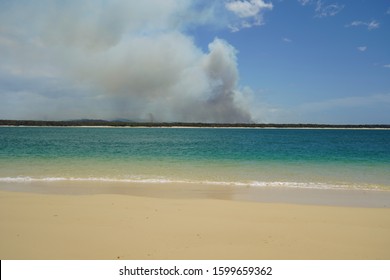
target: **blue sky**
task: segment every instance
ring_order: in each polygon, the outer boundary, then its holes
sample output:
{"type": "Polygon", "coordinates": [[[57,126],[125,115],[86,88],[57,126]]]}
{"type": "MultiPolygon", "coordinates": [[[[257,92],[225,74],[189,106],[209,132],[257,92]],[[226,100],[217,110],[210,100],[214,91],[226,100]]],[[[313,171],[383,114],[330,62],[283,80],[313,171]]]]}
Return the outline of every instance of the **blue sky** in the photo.
{"type": "Polygon", "coordinates": [[[123,118],[138,120],[226,122],[327,123],[349,124],[366,123],[390,124],[390,1],[381,0],[278,0],[218,1],[192,0],[106,1],[39,1],[40,5],[18,0],[12,1],[0,0],[0,119],[38,119],[123,118]]]}

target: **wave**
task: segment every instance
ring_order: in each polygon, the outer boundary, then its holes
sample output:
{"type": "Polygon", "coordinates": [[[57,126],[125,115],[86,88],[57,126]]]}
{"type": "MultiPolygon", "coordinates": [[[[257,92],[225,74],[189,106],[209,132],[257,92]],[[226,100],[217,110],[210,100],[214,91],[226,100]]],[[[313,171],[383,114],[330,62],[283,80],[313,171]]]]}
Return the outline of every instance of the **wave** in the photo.
{"type": "Polygon", "coordinates": [[[369,184],[345,183],[335,183],[313,182],[301,182],[279,181],[221,181],[199,180],[185,180],[161,178],[121,178],[99,177],[37,177],[21,176],[19,177],[0,177],[0,182],[9,183],[20,183],[43,182],[104,182],[133,183],[156,184],[189,184],[212,185],[244,187],[265,188],[273,188],[277,187],[282,188],[311,189],[326,189],[345,190],[349,189],[368,190],[382,190],[389,189],[389,186],[369,184]]]}

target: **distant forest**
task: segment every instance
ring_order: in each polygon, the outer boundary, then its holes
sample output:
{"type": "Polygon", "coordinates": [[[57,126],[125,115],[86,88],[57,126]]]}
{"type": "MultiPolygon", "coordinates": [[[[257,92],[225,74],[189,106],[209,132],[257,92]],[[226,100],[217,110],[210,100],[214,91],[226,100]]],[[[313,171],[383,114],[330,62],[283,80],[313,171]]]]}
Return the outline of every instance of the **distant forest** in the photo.
{"type": "Polygon", "coordinates": [[[259,123],[209,123],[175,122],[142,122],[120,121],[94,120],[80,120],[58,121],[48,121],[26,120],[0,120],[0,126],[54,126],[58,127],[77,126],[94,126],[98,127],[102,126],[121,127],[205,127],[214,128],[212,127],[221,128],[235,127],[237,128],[241,127],[246,128],[386,128],[390,129],[390,125],[366,124],[354,125],[342,124],[338,125],[328,124],[279,124],[265,123],[267,124],[259,123]]]}

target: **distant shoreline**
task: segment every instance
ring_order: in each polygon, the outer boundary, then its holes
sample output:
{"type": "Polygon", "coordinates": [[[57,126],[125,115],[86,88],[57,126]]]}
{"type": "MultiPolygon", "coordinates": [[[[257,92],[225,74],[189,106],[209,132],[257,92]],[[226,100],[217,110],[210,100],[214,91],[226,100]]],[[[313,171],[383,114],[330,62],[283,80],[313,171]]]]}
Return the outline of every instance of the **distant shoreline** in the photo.
{"type": "Polygon", "coordinates": [[[12,126],[35,127],[139,127],[162,128],[275,128],[318,129],[324,128],[327,129],[390,129],[390,124],[360,124],[356,125],[348,124],[285,124],[263,123],[205,123],[183,122],[142,122],[120,121],[92,120],[82,120],[60,121],[47,121],[25,120],[0,120],[0,126],[12,126]]]}

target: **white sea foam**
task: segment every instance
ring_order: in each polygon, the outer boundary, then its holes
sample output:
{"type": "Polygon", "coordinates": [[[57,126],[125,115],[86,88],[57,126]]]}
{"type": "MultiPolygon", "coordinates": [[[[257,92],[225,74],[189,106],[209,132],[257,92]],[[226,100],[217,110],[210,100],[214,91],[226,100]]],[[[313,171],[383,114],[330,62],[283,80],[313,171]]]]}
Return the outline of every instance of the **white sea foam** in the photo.
{"type": "Polygon", "coordinates": [[[159,184],[191,184],[212,185],[259,188],[273,188],[277,187],[282,188],[311,189],[352,189],[369,190],[388,189],[388,186],[383,186],[368,184],[335,183],[313,182],[266,181],[250,181],[246,182],[242,181],[226,181],[194,180],[186,180],[163,178],[144,178],[140,177],[122,178],[100,177],[39,177],[21,176],[19,177],[0,177],[0,182],[9,183],[21,183],[44,182],[107,182],[130,183],[159,184]]]}

